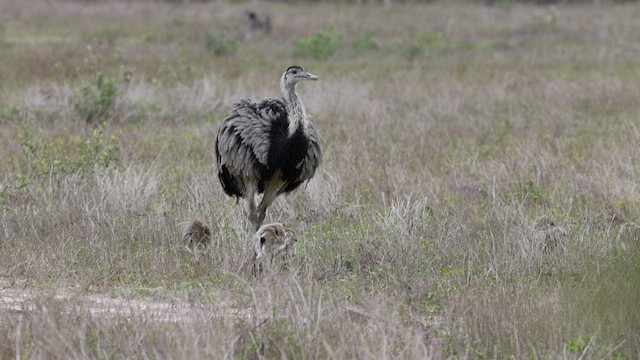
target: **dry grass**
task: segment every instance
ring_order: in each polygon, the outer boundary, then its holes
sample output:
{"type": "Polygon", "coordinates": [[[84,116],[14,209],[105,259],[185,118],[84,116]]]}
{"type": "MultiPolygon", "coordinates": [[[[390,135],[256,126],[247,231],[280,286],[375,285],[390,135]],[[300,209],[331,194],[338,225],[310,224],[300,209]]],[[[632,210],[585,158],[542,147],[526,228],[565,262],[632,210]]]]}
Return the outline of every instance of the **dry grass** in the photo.
{"type": "Polygon", "coordinates": [[[199,3],[28,1],[11,0],[0,3],[0,167],[0,300],[0,358],[277,358],[640,358],[640,241],[638,227],[640,212],[640,76],[639,72],[640,8],[636,5],[602,5],[489,7],[464,3],[380,6],[312,5],[199,3]],[[252,240],[243,207],[225,197],[214,173],[213,143],[219,122],[236,99],[277,96],[279,74],[294,62],[321,76],[319,82],[302,86],[300,92],[321,136],[325,163],[307,187],[275,202],[266,219],[280,222],[297,233],[297,254],[287,271],[266,273],[259,279],[252,278],[252,240]],[[211,226],[211,247],[197,259],[184,251],[181,225],[195,218],[211,226]],[[320,30],[334,51],[327,60],[291,57],[297,40],[306,42],[320,30]],[[272,15],[273,34],[247,41],[244,9],[272,15]],[[95,300],[112,298],[118,311],[101,311],[95,300]],[[161,317],[165,304],[175,304],[176,318],[161,317]],[[102,121],[85,122],[93,109],[102,121]],[[139,310],[143,303],[158,312],[139,310]],[[539,244],[555,240],[556,248],[539,244]]]}

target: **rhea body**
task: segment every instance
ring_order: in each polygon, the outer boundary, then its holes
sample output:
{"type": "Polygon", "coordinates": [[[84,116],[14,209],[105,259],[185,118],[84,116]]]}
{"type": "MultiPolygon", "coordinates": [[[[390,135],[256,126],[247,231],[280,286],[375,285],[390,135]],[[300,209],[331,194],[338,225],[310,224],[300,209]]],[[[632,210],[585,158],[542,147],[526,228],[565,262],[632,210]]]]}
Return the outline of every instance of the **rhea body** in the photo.
{"type": "Polygon", "coordinates": [[[255,256],[253,267],[253,274],[256,275],[262,271],[262,263],[266,258],[270,264],[276,256],[286,254],[290,256],[295,256],[295,247],[296,237],[295,232],[285,229],[281,223],[271,223],[262,226],[257,230],[253,237],[255,256]]]}
{"type": "Polygon", "coordinates": [[[229,115],[222,121],[218,133],[215,147],[218,176],[224,192],[229,196],[246,199],[248,204],[248,217],[254,231],[258,230],[265,217],[267,209],[278,196],[292,191],[313,177],[322,160],[322,155],[317,133],[296,90],[296,84],[305,80],[318,80],[317,76],[310,73],[298,66],[291,66],[283,74],[281,78],[282,99],[267,99],[257,102],[244,99],[235,104],[229,115]],[[263,194],[261,201],[256,207],[256,194],[263,194]]]}

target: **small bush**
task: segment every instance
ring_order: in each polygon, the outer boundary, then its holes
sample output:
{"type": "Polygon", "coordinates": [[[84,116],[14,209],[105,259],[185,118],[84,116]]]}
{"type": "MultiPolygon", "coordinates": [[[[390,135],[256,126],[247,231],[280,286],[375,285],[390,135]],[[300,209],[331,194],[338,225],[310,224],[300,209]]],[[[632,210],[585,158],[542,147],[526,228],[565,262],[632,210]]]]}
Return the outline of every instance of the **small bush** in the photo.
{"type": "Polygon", "coordinates": [[[419,33],[416,39],[408,45],[404,52],[405,57],[411,60],[426,53],[438,52],[455,49],[460,47],[460,45],[446,36],[446,35],[439,31],[424,31],[419,33]]]}
{"type": "Polygon", "coordinates": [[[237,50],[238,44],[233,40],[229,39],[224,36],[212,31],[206,34],[205,41],[205,47],[207,51],[217,56],[223,56],[233,54],[237,50]]]}
{"type": "Polygon", "coordinates": [[[117,27],[104,27],[85,35],[85,41],[89,43],[94,42],[101,44],[114,45],[118,39],[126,35],[124,29],[116,26],[117,27]]]}
{"type": "Polygon", "coordinates": [[[378,46],[372,39],[373,32],[369,30],[362,33],[359,37],[355,39],[350,43],[351,47],[355,50],[361,51],[377,49],[378,46]]]}
{"type": "Polygon", "coordinates": [[[118,92],[116,81],[113,77],[105,76],[99,73],[70,96],[69,101],[71,105],[87,123],[91,123],[97,120],[105,120],[113,114],[116,99],[118,92]]]}
{"type": "Polygon", "coordinates": [[[313,35],[309,37],[296,40],[293,45],[293,56],[296,57],[307,58],[319,60],[326,60],[334,54],[338,48],[338,41],[335,39],[331,28],[324,30],[319,30],[313,35]]]}
{"type": "MultiPolygon", "coordinates": [[[[77,174],[86,175],[96,168],[105,168],[118,164],[118,149],[116,145],[117,136],[105,134],[105,123],[101,123],[88,137],[77,136],[72,139],[46,139],[42,137],[36,137],[30,129],[22,125],[22,151],[28,160],[30,168],[29,178],[42,180],[52,178],[60,178],[64,176],[77,174]]],[[[29,182],[25,175],[19,175],[15,182],[25,185],[29,182]]]]}

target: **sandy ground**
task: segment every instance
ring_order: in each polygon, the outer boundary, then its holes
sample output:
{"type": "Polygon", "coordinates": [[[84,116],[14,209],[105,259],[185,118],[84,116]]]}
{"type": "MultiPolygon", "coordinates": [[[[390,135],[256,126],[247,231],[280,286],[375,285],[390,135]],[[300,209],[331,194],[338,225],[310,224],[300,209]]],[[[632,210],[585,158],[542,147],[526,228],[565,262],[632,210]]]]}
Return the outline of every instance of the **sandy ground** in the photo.
{"type": "MultiPolygon", "coordinates": [[[[202,302],[191,302],[180,299],[166,300],[151,297],[131,299],[111,297],[105,294],[90,294],[78,295],[67,289],[61,289],[54,292],[22,288],[15,282],[10,282],[0,276],[0,319],[6,313],[25,314],[32,312],[50,311],[50,307],[58,311],[63,311],[69,314],[89,314],[93,317],[116,318],[126,318],[131,320],[169,322],[190,322],[207,321],[215,319],[229,319],[246,320],[250,323],[260,324],[267,320],[273,314],[267,313],[262,313],[251,307],[238,308],[226,301],[202,302]]],[[[341,311],[352,321],[362,324],[367,324],[369,331],[377,331],[379,325],[388,321],[386,316],[379,317],[362,308],[352,304],[345,304],[341,311]]],[[[442,316],[418,316],[413,317],[414,324],[422,328],[427,324],[431,328],[438,329],[438,333],[443,334],[450,333],[450,329],[444,324],[442,316]]]]}
{"type": "Polygon", "coordinates": [[[72,291],[62,290],[51,292],[17,288],[8,281],[0,278],[0,315],[4,312],[11,312],[22,313],[32,311],[40,307],[36,305],[46,306],[48,300],[55,301],[68,311],[88,311],[91,315],[106,316],[124,316],[130,318],[143,318],[147,320],[165,321],[170,322],[188,321],[194,319],[221,317],[228,317],[247,318],[251,316],[251,308],[237,309],[223,303],[204,304],[192,303],[182,300],[161,300],[150,298],[141,298],[133,299],[113,298],[103,294],[75,295],[72,291]]]}

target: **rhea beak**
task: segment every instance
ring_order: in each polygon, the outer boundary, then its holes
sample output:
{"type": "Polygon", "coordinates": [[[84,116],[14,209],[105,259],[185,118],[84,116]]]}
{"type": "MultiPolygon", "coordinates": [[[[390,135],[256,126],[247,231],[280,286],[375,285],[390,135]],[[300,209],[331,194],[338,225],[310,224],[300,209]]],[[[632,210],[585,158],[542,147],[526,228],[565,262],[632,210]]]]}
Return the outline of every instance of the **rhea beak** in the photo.
{"type": "Polygon", "coordinates": [[[306,72],[305,75],[306,79],[311,80],[318,80],[318,76],[315,75],[308,72],[306,72]]]}

